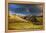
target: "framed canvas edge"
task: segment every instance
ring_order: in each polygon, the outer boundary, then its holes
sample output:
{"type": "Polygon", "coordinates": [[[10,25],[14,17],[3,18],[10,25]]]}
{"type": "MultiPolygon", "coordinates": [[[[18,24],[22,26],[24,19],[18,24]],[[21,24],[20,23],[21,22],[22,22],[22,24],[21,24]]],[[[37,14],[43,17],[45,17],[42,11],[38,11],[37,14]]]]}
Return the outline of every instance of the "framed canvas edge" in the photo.
{"type": "MultiPolygon", "coordinates": [[[[6,32],[11,31],[9,30],[8,29],[8,3],[17,3],[26,4],[37,3],[35,2],[30,2],[18,1],[9,2],[8,0],[5,0],[5,32],[8,33],[6,32]]],[[[43,20],[44,24],[43,22],[44,29],[42,31],[45,30],[45,3],[43,2],[36,2],[38,3],[42,4],[40,3],[44,4],[43,13],[43,20]]],[[[12,33],[13,32],[18,31],[16,32],[22,31],[20,30],[11,30],[12,33]]],[[[42,30],[34,30],[36,31],[40,31],[42,30]]],[[[23,31],[25,31],[25,30],[21,30],[23,31]]],[[[33,31],[33,30],[29,30],[32,31],[33,31]]]]}

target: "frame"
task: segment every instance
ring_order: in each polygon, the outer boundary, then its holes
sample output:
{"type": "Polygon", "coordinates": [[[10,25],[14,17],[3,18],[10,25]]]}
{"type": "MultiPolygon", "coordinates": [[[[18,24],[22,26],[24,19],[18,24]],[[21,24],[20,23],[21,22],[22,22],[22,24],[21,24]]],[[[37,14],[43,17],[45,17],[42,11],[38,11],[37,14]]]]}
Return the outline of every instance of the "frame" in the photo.
{"type": "Polygon", "coordinates": [[[5,32],[14,32],[18,31],[16,32],[25,31],[39,31],[39,29],[37,30],[38,29],[30,30],[8,30],[8,3],[12,3],[21,4],[39,4],[43,5],[43,28],[42,30],[46,29],[44,27],[45,27],[44,23],[45,25],[45,11],[44,13],[45,7],[44,9],[45,5],[44,7],[44,2],[34,2],[22,1],[11,1],[13,2],[6,0],[5,4],[6,3],[5,9],[6,7],[5,12],[5,17],[6,15],[5,20],[6,21],[5,24],[6,27],[5,30],[6,28],[5,32]]]}

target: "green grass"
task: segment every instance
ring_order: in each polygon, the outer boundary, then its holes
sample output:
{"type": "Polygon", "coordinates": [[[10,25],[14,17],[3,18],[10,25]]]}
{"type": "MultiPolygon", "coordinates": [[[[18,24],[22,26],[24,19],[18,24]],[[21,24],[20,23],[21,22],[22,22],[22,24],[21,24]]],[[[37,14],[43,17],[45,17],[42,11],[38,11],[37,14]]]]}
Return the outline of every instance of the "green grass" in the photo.
{"type": "MultiPolygon", "coordinates": [[[[26,30],[30,29],[29,30],[33,29],[37,29],[42,30],[43,29],[43,25],[36,25],[32,23],[32,21],[27,22],[21,21],[15,21],[17,20],[14,21],[10,19],[8,23],[8,29],[11,30],[24,30],[22,29],[26,30]]],[[[43,18],[38,18],[36,19],[40,22],[43,22],[43,18]]]]}
{"type": "Polygon", "coordinates": [[[43,22],[43,18],[41,17],[40,17],[36,19],[40,22],[43,22]]]}
{"type": "Polygon", "coordinates": [[[43,29],[43,26],[41,25],[35,25],[31,23],[10,23],[8,28],[11,30],[17,30],[21,29],[19,30],[24,29],[31,29],[29,30],[34,29],[41,29],[39,30],[43,29]]]}

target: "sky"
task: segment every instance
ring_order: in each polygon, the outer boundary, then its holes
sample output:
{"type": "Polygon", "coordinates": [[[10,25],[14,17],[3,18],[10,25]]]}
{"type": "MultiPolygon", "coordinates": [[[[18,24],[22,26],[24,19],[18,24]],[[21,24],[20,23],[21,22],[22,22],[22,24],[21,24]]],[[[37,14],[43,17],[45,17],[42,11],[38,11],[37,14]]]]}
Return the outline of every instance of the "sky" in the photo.
{"type": "Polygon", "coordinates": [[[13,15],[13,14],[25,16],[26,15],[30,15],[28,14],[32,15],[35,15],[36,16],[40,15],[41,11],[37,6],[38,5],[33,4],[35,5],[29,4],[9,4],[8,7],[9,13],[13,15]]]}

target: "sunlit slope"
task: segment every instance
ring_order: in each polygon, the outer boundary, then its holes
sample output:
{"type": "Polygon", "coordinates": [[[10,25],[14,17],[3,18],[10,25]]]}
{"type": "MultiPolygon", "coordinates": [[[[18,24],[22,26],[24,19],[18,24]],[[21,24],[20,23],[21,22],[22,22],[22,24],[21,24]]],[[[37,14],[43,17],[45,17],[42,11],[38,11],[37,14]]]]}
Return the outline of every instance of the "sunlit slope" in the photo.
{"type": "Polygon", "coordinates": [[[18,29],[23,30],[28,30],[37,29],[42,30],[43,29],[43,25],[36,25],[31,22],[33,21],[30,21],[23,19],[16,15],[12,15],[9,17],[9,21],[7,21],[11,23],[8,24],[8,29],[11,30],[20,30],[18,29]],[[15,23],[16,21],[17,23],[15,23]],[[18,22],[19,22],[20,23],[18,23],[18,22]],[[22,22],[22,23],[21,24],[21,22],[22,22]]]}
{"type": "Polygon", "coordinates": [[[13,14],[12,17],[11,15],[9,19],[12,21],[12,20],[17,21],[29,22],[27,20],[23,19],[16,15],[14,16],[13,14]]]}

